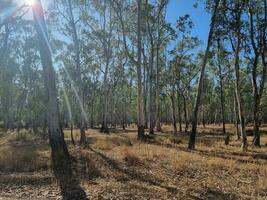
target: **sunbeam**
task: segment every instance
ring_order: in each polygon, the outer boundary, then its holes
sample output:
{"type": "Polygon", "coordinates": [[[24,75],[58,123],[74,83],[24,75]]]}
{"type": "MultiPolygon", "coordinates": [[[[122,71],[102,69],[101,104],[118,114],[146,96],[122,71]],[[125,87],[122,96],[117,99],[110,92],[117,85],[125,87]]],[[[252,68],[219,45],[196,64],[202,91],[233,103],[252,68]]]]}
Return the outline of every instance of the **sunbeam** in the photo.
{"type": "Polygon", "coordinates": [[[88,121],[88,118],[85,111],[81,100],[78,94],[77,88],[74,86],[74,83],[70,76],[69,72],[68,71],[63,64],[63,70],[66,72],[68,80],[71,82],[71,89],[72,89],[74,93],[76,98],[77,98],[80,108],[82,112],[83,113],[81,113],[84,118],[87,124],[88,121]]]}
{"type": "Polygon", "coordinates": [[[64,82],[63,83],[62,78],[60,74],[59,75],[59,81],[62,86],[63,94],[65,102],[66,103],[69,117],[69,119],[71,122],[71,124],[73,120],[71,107],[69,99],[67,95],[64,82]]]}
{"type": "Polygon", "coordinates": [[[33,6],[35,4],[36,0],[26,0],[26,4],[30,6],[33,6]]]}

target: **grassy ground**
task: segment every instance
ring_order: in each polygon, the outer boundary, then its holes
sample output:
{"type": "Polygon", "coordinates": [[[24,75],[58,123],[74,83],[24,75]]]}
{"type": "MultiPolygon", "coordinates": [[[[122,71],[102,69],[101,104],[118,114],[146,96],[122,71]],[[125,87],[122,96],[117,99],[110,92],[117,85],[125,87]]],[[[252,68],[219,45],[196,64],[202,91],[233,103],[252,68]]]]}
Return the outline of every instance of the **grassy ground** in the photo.
{"type": "MultiPolygon", "coordinates": [[[[262,134],[262,149],[254,149],[250,146],[247,152],[240,152],[240,141],[236,141],[234,136],[231,137],[231,142],[229,146],[224,145],[220,127],[212,125],[204,128],[200,127],[195,151],[187,151],[188,134],[182,132],[176,136],[171,135],[171,126],[163,126],[163,133],[156,133],[155,137],[148,143],[141,143],[136,140],[136,130],[130,126],[125,132],[119,129],[113,130],[110,135],[104,135],[95,130],[87,130],[88,147],[84,148],[70,144],[69,130],[65,130],[66,139],[68,143],[70,152],[73,158],[73,174],[74,180],[70,181],[55,177],[51,169],[49,148],[48,143],[25,132],[18,137],[16,133],[10,133],[4,136],[0,136],[0,198],[19,199],[80,199],[63,194],[63,191],[71,193],[80,190],[86,193],[88,199],[192,199],[199,200],[214,199],[218,200],[227,199],[267,199],[267,135],[262,134]]],[[[233,134],[235,128],[228,124],[227,130],[233,134]]],[[[79,131],[75,130],[74,134],[77,141],[79,137],[79,131]]],[[[266,126],[261,131],[267,131],[266,126]]],[[[251,144],[252,137],[248,137],[251,144]]]]}

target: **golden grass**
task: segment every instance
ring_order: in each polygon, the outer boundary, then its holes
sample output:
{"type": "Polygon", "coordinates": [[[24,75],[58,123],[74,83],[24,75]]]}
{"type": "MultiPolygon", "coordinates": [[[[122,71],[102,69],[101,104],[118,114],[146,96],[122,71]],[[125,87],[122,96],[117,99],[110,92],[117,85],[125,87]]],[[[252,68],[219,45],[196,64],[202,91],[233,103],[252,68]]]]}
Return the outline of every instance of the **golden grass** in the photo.
{"type": "Polygon", "coordinates": [[[14,133],[12,132],[2,137],[0,141],[0,171],[17,172],[30,172],[42,170],[46,170],[50,168],[50,152],[48,146],[48,144],[40,143],[36,140],[36,136],[29,134],[25,132],[21,132],[20,134],[14,133]]]}
{"type": "Polygon", "coordinates": [[[121,137],[113,135],[109,135],[105,136],[101,135],[101,136],[88,137],[88,141],[91,142],[93,141],[93,144],[91,146],[94,148],[102,150],[111,150],[116,147],[119,146],[124,146],[122,145],[130,146],[131,144],[131,140],[127,138],[123,137],[121,137]]]}
{"type": "MultiPolygon", "coordinates": [[[[267,191],[267,145],[267,135],[262,135],[262,149],[254,149],[250,146],[248,152],[242,152],[240,148],[240,141],[236,141],[233,135],[234,131],[234,127],[230,125],[226,126],[228,131],[232,134],[230,145],[224,146],[223,136],[218,132],[221,127],[217,126],[207,125],[205,129],[201,126],[199,129],[200,134],[196,141],[196,150],[192,151],[187,150],[188,135],[180,134],[173,136],[169,131],[173,128],[170,126],[163,126],[164,133],[157,133],[154,139],[148,143],[142,143],[136,140],[136,132],[122,133],[112,133],[109,135],[100,134],[97,130],[89,130],[86,132],[89,148],[85,148],[69,146],[70,152],[77,160],[79,167],[84,170],[77,172],[88,186],[87,190],[91,193],[95,194],[94,199],[100,198],[96,195],[108,195],[108,191],[115,193],[126,195],[133,198],[143,197],[145,199],[262,199],[266,199],[267,191]],[[92,185],[90,182],[93,178],[97,183],[92,185]],[[174,193],[171,188],[176,188],[179,193],[174,193]],[[154,192],[145,192],[149,190],[154,192]]],[[[49,167],[49,151],[46,149],[37,145],[32,145],[36,142],[29,138],[16,140],[16,135],[12,134],[0,137],[0,170],[5,169],[11,171],[17,171],[21,169],[25,171],[34,171],[49,167]],[[5,168],[8,166],[14,166],[11,168],[5,168]],[[28,166],[36,166],[29,169],[28,166]]],[[[79,130],[74,130],[75,139],[79,140],[79,130]]],[[[70,134],[69,130],[65,130],[65,137],[69,138],[70,134]]],[[[252,141],[252,137],[248,137],[249,143],[252,141]]]]}
{"type": "MultiPolygon", "coordinates": [[[[266,145],[259,149],[253,149],[250,147],[248,152],[242,152],[240,148],[240,141],[235,141],[233,136],[229,146],[224,145],[223,137],[216,137],[214,130],[218,130],[216,126],[213,130],[209,125],[210,130],[208,132],[211,136],[207,138],[197,138],[196,151],[188,151],[187,148],[188,137],[183,136],[161,135],[155,137],[153,144],[149,144],[134,142],[132,146],[118,146],[107,154],[116,160],[125,161],[125,157],[138,160],[138,164],[125,162],[130,166],[137,167],[150,175],[152,179],[159,180],[164,184],[169,185],[175,185],[186,190],[194,185],[196,194],[203,190],[203,187],[208,188],[220,188],[222,192],[230,195],[232,199],[266,199],[267,187],[267,170],[266,145]],[[175,179],[178,174],[180,179],[175,179]],[[214,138],[212,135],[214,132],[214,138]]],[[[267,137],[262,135],[262,144],[265,144],[267,137]]],[[[252,138],[249,136],[249,142],[252,143],[252,138]]],[[[220,195],[215,193],[215,199],[217,194],[219,199],[220,195]]],[[[222,199],[228,199],[228,196],[222,199]]],[[[234,130],[229,130],[233,132],[234,130]]]]}
{"type": "Polygon", "coordinates": [[[124,150],[123,154],[124,152],[124,159],[128,165],[135,166],[139,165],[140,164],[140,160],[137,154],[135,154],[135,152],[131,149],[125,146],[124,150]]]}

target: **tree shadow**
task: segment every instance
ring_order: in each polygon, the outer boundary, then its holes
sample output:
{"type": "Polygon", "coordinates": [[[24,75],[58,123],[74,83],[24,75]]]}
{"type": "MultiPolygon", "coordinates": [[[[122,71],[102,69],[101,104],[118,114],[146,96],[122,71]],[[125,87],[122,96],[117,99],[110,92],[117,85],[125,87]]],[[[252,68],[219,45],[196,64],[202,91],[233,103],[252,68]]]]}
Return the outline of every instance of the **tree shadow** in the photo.
{"type": "Polygon", "coordinates": [[[228,193],[224,193],[224,192],[217,189],[207,188],[209,189],[207,189],[203,192],[201,193],[199,197],[196,197],[193,199],[198,200],[215,200],[213,199],[220,200],[233,200],[238,199],[236,195],[234,194],[228,193]]]}
{"type": "Polygon", "coordinates": [[[71,164],[69,163],[64,166],[64,169],[54,169],[54,174],[59,184],[61,193],[63,200],[84,200],[88,200],[86,193],[81,187],[78,178],[73,176],[73,171],[71,168],[71,164]]]}
{"type": "Polygon", "coordinates": [[[126,175],[132,179],[133,179],[147,183],[148,183],[155,186],[163,188],[172,193],[177,193],[177,188],[169,186],[164,185],[161,183],[162,181],[153,180],[151,176],[146,176],[146,175],[142,173],[136,172],[134,170],[130,170],[119,166],[118,162],[110,158],[102,153],[95,150],[89,147],[89,151],[90,150],[99,156],[112,168],[126,175]]]}

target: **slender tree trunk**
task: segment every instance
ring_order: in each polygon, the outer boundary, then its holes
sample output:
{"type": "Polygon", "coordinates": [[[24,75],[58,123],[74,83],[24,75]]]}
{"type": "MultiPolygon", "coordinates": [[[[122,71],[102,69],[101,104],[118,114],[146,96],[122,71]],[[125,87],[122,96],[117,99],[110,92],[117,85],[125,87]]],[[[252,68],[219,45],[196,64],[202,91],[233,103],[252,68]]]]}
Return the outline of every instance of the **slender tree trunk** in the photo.
{"type": "MultiPolygon", "coordinates": [[[[94,113],[95,105],[94,101],[95,100],[90,100],[90,128],[94,128],[95,126],[95,122],[94,113]]],[[[93,94],[91,98],[93,98],[94,99],[95,95],[93,94]]]]}
{"type": "Polygon", "coordinates": [[[159,133],[160,132],[162,131],[161,127],[160,118],[160,90],[159,86],[160,76],[160,66],[159,59],[160,41],[160,35],[161,37],[160,31],[160,27],[159,29],[160,23],[160,17],[158,16],[157,26],[158,36],[157,44],[156,55],[156,86],[156,129],[159,133]]]}
{"type": "Polygon", "coordinates": [[[154,130],[153,115],[153,103],[152,99],[153,97],[153,73],[154,57],[154,48],[152,44],[151,51],[151,55],[149,65],[150,65],[149,74],[149,132],[150,134],[154,134],[154,130]]]}
{"type": "Polygon", "coordinates": [[[201,71],[198,86],[197,96],[195,102],[193,114],[192,119],[192,130],[190,136],[188,147],[188,148],[192,150],[195,149],[195,142],[197,127],[199,104],[200,106],[200,101],[202,94],[202,88],[205,72],[206,64],[208,59],[209,51],[212,40],[213,35],[213,31],[215,24],[218,6],[219,6],[220,0],[217,0],[213,12],[212,16],[211,21],[210,29],[208,38],[207,45],[201,68],[201,71]]]}
{"type": "Polygon", "coordinates": [[[179,131],[182,132],[182,122],[181,107],[181,100],[179,91],[177,89],[177,99],[178,101],[177,102],[178,106],[177,104],[178,111],[178,115],[179,127],[179,131]]]}
{"type": "MultiPolygon", "coordinates": [[[[110,40],[112,32],[111,19],[112,21],[111,16],[110,14],[110,18],[109,22],[110,28],[109,32],[108,37],[105,37],[105,40],[103,44],[104,52],[106,60],[104,75],[103,96],[103,113],[102,126],[101,131],[105,133],[109,133],[108,122],[107,123],[108,107],[108,100],[109,96],[108,79],[109,67],[110,59],[110,50],[111,40],[110,40]]],[[[106,32],[106,15],[104,10],[104,32],[106,32]]]]}
{"type": "MultiPolygon", "coordinates": [[[[253,124],[254,126],[253,130],[254,134],[253,142],[253,146],[258,147],[260,147],[260,141],[259,124],[259,108],[261,96],[259,93],[257,83],[257,71],[258,59],[259,55],[256,53],[254,60],[252,71],[252,79],[254,102],[253,120],[253,124]]],[[[265,76],[265,75],[266,74],[262,75],[265,76]]]]}
{"type": "Polygon", "coordinates": [[[236,139],[239,140],[240,140],[239,126],[239,122],[237,110],[236,95],[234,95],[234,115],[235,121],[236,135],[236,139]]]}
{"type": "MultiPolygon", "coordinates": [[[[37,36],[39,41],[39,50],[44,73],[44,77],[48,98],[47,113],[47,117],[49,136],[50,143],[52,151],[51,150],[53,165],[55,170],[59,170],[66,169],[66,164],[68,165],[70,161],[69,154],[67,147],[64,140],[64,133],[62,132],[60,127],[59,112],[57,93],[55,72],[53,66],[51,53],[50,48],[48,41],[48,35],[44,17],[42,5],[40,0],[36,0],[36,1],[33,7],[33,11],[35,26],[37,32],[37,36]]],[[[67,172],[69,172],[69,168],[67,172]]]]}
{"type": "Polygon", "coordinates": [[[72,3],[72,0],[68,0],[70,17],[70,24],[72,28],[72,35],[75,51],[75,56],[76,70],[76,74],[78,90],[78,98],[80,110],[80,121],[81,119],[80,128],[80,142],[81,144],[85,144],[86,140],[85,131],[85,120],[84,101],[83,86],[81,74],[81,70],[80,51],[80,46],[77,31],[76,24],[74,19],[72,3]]]}
{"type": "MultiPolygon", "coordinates": [[[[226,135],[225,120],[225,99],[224,95],[223,78],[222,72],[221,61],[219,55],[218,56],[218,65],[219,71],[220,87],[220,97],[221,109],[221,113],[223,129],[223,135],[225,135],[225,145],[228,145],[230,141],[230,135],[228,132],[226,135]]],[[[217,42],[218,48],[218,55],[219,53],[221,48],[219,39],[217,42]]]]}
{"type": "Polygon", "coordinates": [[[71,131],[70,129],[71,133],[71,141],[74,146],[75,144],[75,142],[73,134],[73,123],[71,121],[71,131]]]}
{"type": "MultiPolygon", "coordinates": [[[[260,108],[261,98],[264,90],[266,77],[267,68],[266,63],[267,41],[266,37],[267,31],[267,1],[265,0],[264,3],[264,22],[262,27],[256,27],[261,29],[256,32],[260,32],[259,36],[260,38],[259,40],[255,38],[255,34],[256,30],[255,31],[253,19],[254,13],[252,8],[249,8],[250,29],[250,33],[251,45],[252,45],[255,56],[254,57],[252,71],[252,80],[254,99],[254,110],[253,115],[254,133],[253,146],[258,147],[260,147],[260,135],[259,128],[260,124],[259,122],[260,108]],[[259,58],[261,55],[262,61],[261,79],[259,80],[258,77],[258,68],[257,70],[259,58]],[[255,40],[260,41],[259,43],[255,42],[255,40]],[[259,86],[258,87],[258,83],[259,81],[259,86]]],[[[256,23],[260,23],[258,21],[259,19],[258,18],[256,23]]]]}
{"type": "Polygon", "coordinates": [[[147,93],[148,77],[147,79],[148,74],[147,69],[148,69],[147,62],[147,58],[144,51],[144,46],[142,50],[144,63],[143,72],[143,93],[144,107],[145,127],[146,128],[148,128],[148,119],[147,104],[148,100],[147,93]]]}
{"type": "Polygon", "coordinates": [[[184,94],[182,94],[183,99],[183,103],[184,115],[185,128],[185,132],[189,131],[188,130],[188,120],[187,111],[187,107],[186,98],[184,94]]]}
{"type": "Polygon", "coordinates": [[[246,151],[247,149],[247,140],[245,128],[245,123],[243,109],[243,104],[241,102],[240,90],[239,79],[239,70],[238,68],[238,72],[236,68],[236,86],[235,93],[237,101],[238,114],[239,118],[242,140],[242,144],[241,147],[243,151],[246,151]]]}
{"type": "Polygon", "coordinates": [[[121,117],[123,117],[122,122],[122,127],[125,132],[126,126],[126,98],[124,94],[123,99],[123,110],[122,108],[123,112],[123,116],[121,117]]]}
{"type": "Polygon", "coordinates": [[[176,119],[176,110],[175,101],[175,97],[174,88],[171,90],[173,90],[171,96],[170,95],[171,100],[172,112],[172,117],[173,127],[174,131],[173,129],[175,135],[177,134],[177,130],[176,119]]]}
{"type": "Polygon", "coordinates": [[[109,93],[107,86],[108,88],[107,77],[108,71],[109,61],[106,61],[106,65],[105,70],[104,79],[103,100],[103,109],[102,124],[101,131],[105,133],[109,133],[109,130],[107,122],[108,103],[108,95],[109,97],[108,93],[109,93]]]}
{"type": "Polygon", "coordinates": [[[201,111],[202,117],[202,125],[204,129],[206,127],[205,114],[205,106],[203,103],[201,107],[203,108],[201,109],[202,113],[201,111]]]}
{"type": "Polygon", "coordinates": [[[254,134],[253,145],[256,147],[260,147],[260,141],[259,124],[259,105],[260,99],[258,95],[254,95],[254,106],[253,119],[254,123],[253,121],[254,127],[254,134]]]}
{"type": "Polygon", "coordinates": [[[236,33],[237,43],[235,49],[235,78],[236,76],[235,85],[235,92],[237,103],[238,113],[240,124],[241,134],[242,138],[242,142],[241,149],[246,152],[248,144],[247,141],[247,137],[245,127],[245,120],[244,116],[243,103],[241,98],[240,89],[241,89],[240,84],[240,60],[239,55],[240,57],[241,41],[241,11],[239,11],[237,19],[236,33]]]}
{"type": "Polygon", "coordinates": [[[137,72],[137,85],[137,107],[138,125],[138,138],[139,140],[143,140],[145,139],[144,128],[144,107],[143,103],[142,84],[142,73],[141,75],[142,61],[141,63],[142,46],[141,42],[142,40],[141,29],[141,25],[142,13],[141,15],[142,9],[142,2],[141,0],[137,0],[138,14],[137,33],[138,53],[137,72]]]}

